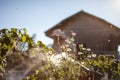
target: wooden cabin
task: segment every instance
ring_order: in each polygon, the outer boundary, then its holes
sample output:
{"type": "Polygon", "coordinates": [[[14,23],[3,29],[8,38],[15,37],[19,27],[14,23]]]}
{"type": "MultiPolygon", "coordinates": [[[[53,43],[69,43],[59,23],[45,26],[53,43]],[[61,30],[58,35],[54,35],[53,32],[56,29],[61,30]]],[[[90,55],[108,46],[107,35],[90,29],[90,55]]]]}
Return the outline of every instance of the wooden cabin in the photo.
{"type": "Polygon", "coordinates": [[[100,18],[83,11],[81,11],[79,12],[74,15],[73,15],[62,21],[58,24],[52,27],[52,28],[45,32],[47,36],[53,39],[54,41],[53,48],[56,49],[58,48],[57,41],[57,37],[52,35],[53,33],[56,29],[59,29],[65,33],[64,37],[61,37],[60,35],[60,44],[63,44],[65,41],[65,34],[67,37],[71,37],[71,31],[74,31],[76,34],[75,39],[75,43],[77,44],[81,43],[86,45],[87,48],[91,48],[94,53],[101,54],[113,54],[117,55],[118,53],[118,48],[120,44],[120,29],[112,24],[100,18]]]}

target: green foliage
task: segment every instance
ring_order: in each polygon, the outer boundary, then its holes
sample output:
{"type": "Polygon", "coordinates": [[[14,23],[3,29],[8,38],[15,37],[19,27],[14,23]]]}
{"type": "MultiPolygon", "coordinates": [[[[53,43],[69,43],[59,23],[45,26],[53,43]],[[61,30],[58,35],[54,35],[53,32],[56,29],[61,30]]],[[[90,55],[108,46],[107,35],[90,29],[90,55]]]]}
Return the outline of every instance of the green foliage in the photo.
{"type": "Polygon", "coordinates": [[[46,48],[45,43],[44,45],[41,41],[37,41],[37,46],[44,49],[46,48]]]}
{"type": "Polygon", "coordinates": [[[86,63],[90,63],[86,65],[90,67],[91,66],[93,66],[95,72],[99,72],[104,75],[104,72],[108,73],[108,78],[111,79],[116,79],[114,78],[119,79],[120,79],[120,61],[115,59],[114,55],[100,55],[97,60],[88,60],[90,61],[86,63]]]}
{"type": "MultiPolygon", "coordinates": [[[[10,30],[8,29],[1,29],[0,32],[0,74],[4,74],[5,72],[6,62],[7,64],[6,58],[9,54],[10,56],[10,53],[15,53],[15,51],[21,51],[22,53],[22,50],[18,50],[19,48],[19,46],[24,45],[27,43],[28,43],[28,49],[35,46],[35,45],[32,38],[26,33],[26,29],[24,28],[25,29],[21,29],[11,28],[10,30]],[[22,43],[20,44],[18,46],[18,43],[22,43]],[[4,73],[3,71],[4,68],[4,73]]],[[[24,49],[24,46],[23,47],[24,49]]]]}
{"type": "Polygon", "coordinates": [[[22,42],[26,42],[27,40],[27,36],[26,35],[22,35],[22,42]]]}
{"type": "MultiPolygon", "coordinates": [[[[0,30],[0,73],[1,75],[0,76],[5,77],[6,68],[7,69],[12,68],[17,65],[21,65],[25,67],[20,68],[19,66],[19,69],[25,68],[26,69],[29,67],[22,63],[23,62],[31,61],[34,60],[30,58],[29,55],[29,51],[34,54],[31,55],[39,55],[38,52],[45,54],[47,58],[44,59],[43,62],[45,61],[46,62],[42,64],[42,62],[37,65],[41,64],[38,68],[32,69],[35,71],[30,73],[24,80],[65,80],[80,80],[82,76],[83,77],[87,77],[88,75],[86,71],[81,69],[83,68],[81,65],[85,66],[87,68],[91,71],[94,72],[98,72],[102,74],[104,76],[105,71],[107,74],[108,72],[108,78],[111,79],[120,79],[120,61],[115,59],[116,58],[112,55],[113,56],[107,55],[100,55],[97,59],[93,59],[93,54],[91,50],[86,48],[81,44],[78,45],[79,49],[78,53],[75,48],[76,48],[76,44],[74,44],[74,38],[76,34],[73,31],[72,34],[72,38],[66,40],[66,44],[62,44],[62,45],[58,47],[61,47],[61,51],[60,54],[59,54],[54,50],[52,48],[48,48],[40,41],[37,42],[37,44],[35,44],[32,38],[27,34],[27,30],[25,28],[21,29],[11,28],[10,30],[8,29],[4,29],[0,30]],[[21,45],[24,49],[24,45],[27,44],[28,44],[28,49],[26,52],[26,54],[20,54],[24,51],[20,48],[21,45]],[[67,56],[63,54],[61,58],[55,58],[62,53],[63,52],[67,54],[67,56]],[[51,59],[50,61],[50,57],[56,61],[54,61],[53,63],[51,59]],[[35,51],[35,48],[40,49],[35,51]],[[70,54],[72,53],[77,53],[75,54],[70,54]],[[56,62],[56,64],[54,63],[55,62],[56,62]],[[53,56],[55,57],[52,57],[53,56]]],[[[32,58],[36,59],[38,58],[34,57],[32,58]]],[[[32,63],[29,65],[33,65],[32,63]]]]}
{"type": "MultiPolygon", "coordinates": [[[[80,76],[86,76],[85,74],[83,75],[83,72],[81,70],[81,66],[77,63],[73,61],[71,60],[73,59],[70,60],[66,58],[67,59],[64,58],[60,61],[59,66],[57,66],[50,61],[51,60],[46,61],[46,64],[42,66],[41,66],[39,70],[38,69],[34,71],[36,72],[30,74],[30,75],[27,76],[29,77],[25,77],[27,78],[23,80],[35,80],[33,79],[37,80],[41,79],[39,80],[79,80],[80,76]]],[[[68,55],[71,56],[75,56],[73,55],[68,55]]]]}

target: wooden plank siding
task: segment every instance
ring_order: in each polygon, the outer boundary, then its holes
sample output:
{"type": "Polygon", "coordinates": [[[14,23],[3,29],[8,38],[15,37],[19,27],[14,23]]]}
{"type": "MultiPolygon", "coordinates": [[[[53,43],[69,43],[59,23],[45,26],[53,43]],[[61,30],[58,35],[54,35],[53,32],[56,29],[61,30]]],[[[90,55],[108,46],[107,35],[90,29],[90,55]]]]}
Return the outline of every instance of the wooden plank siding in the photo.
{"type": "MultiPolygon", "coordinates": [[[[58,24],[47,31],[45,32],[47,36],[54,39],[54,42],[53,47],[56,48],[57,46],[57,42],[55,37],[51,36],[53,31],[56,29],[60,29],[65,32],[66,35],[70,37],[71,35],[71,30],[75,32],[77,35],[75,37],[75,43],[83,43],[87,45],[87,47],[92,49],[94,53],[101,54],[105,52],[106,54],[110,53],[108,54],[113,54],[117,53],[117,48],[119,44],[120,46],[120,29],[117,27],[106,21],[102,19],[92,15],[83,11],[80,11],[80,12],[64,20],[58,24]]],[[[60,42],[61,44],[64,43],[64,39],[61,38],[60,42]]]]}

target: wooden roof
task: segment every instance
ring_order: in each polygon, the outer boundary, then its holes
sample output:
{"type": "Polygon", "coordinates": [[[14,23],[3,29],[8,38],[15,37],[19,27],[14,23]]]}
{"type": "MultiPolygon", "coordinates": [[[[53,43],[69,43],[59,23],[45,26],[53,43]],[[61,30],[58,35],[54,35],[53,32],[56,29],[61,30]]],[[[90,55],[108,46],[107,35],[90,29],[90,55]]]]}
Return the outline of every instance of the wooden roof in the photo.
{"type": "MultiPolygon", "coordinates": [[[[51,36],[52,32],[56,29],[61,29],[62,31],[65,27],[63,26],[68,23],[74,19],[75,18],[79,16],[85,15],[91,17],[91,18],[95,18],[100,21],[104,23],[112,26],[112,29],[117,30],[115,31],[120,32],[120,28],[119,28],[108,22],[107,21],[95,16],[83,11],[81,11],[71,16],[66,19],[65,19],[56,25],[51,28],[45,32],[46,36],[52,37],[51,36]]],[[[108,26],[108,28],[109,28],[109,27],[108,26]]]]}

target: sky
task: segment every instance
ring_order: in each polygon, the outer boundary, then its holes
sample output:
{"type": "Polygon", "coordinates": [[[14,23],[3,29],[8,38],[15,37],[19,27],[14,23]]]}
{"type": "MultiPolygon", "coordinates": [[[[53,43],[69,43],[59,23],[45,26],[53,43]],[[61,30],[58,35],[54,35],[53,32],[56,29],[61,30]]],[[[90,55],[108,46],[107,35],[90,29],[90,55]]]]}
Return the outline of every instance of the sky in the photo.
{"type": "Polygon", "coordinates": [[[0,29],[7,28],[9,29],[14,27],[15,28],[21,29],[22,28],[26,28],[29,35],[30,34],[32,37],[32,34],[36,34],[36,41],[38,40],[42,41],[45,45],[52,44],[53,42],[53,40],[45,36],[45,31],[46,31],[63,20],[72,15],[73,15],[78,12],[82,10],[86,12],[101,18],[120,28],[120,0],[0,0],[0,29]]]}

